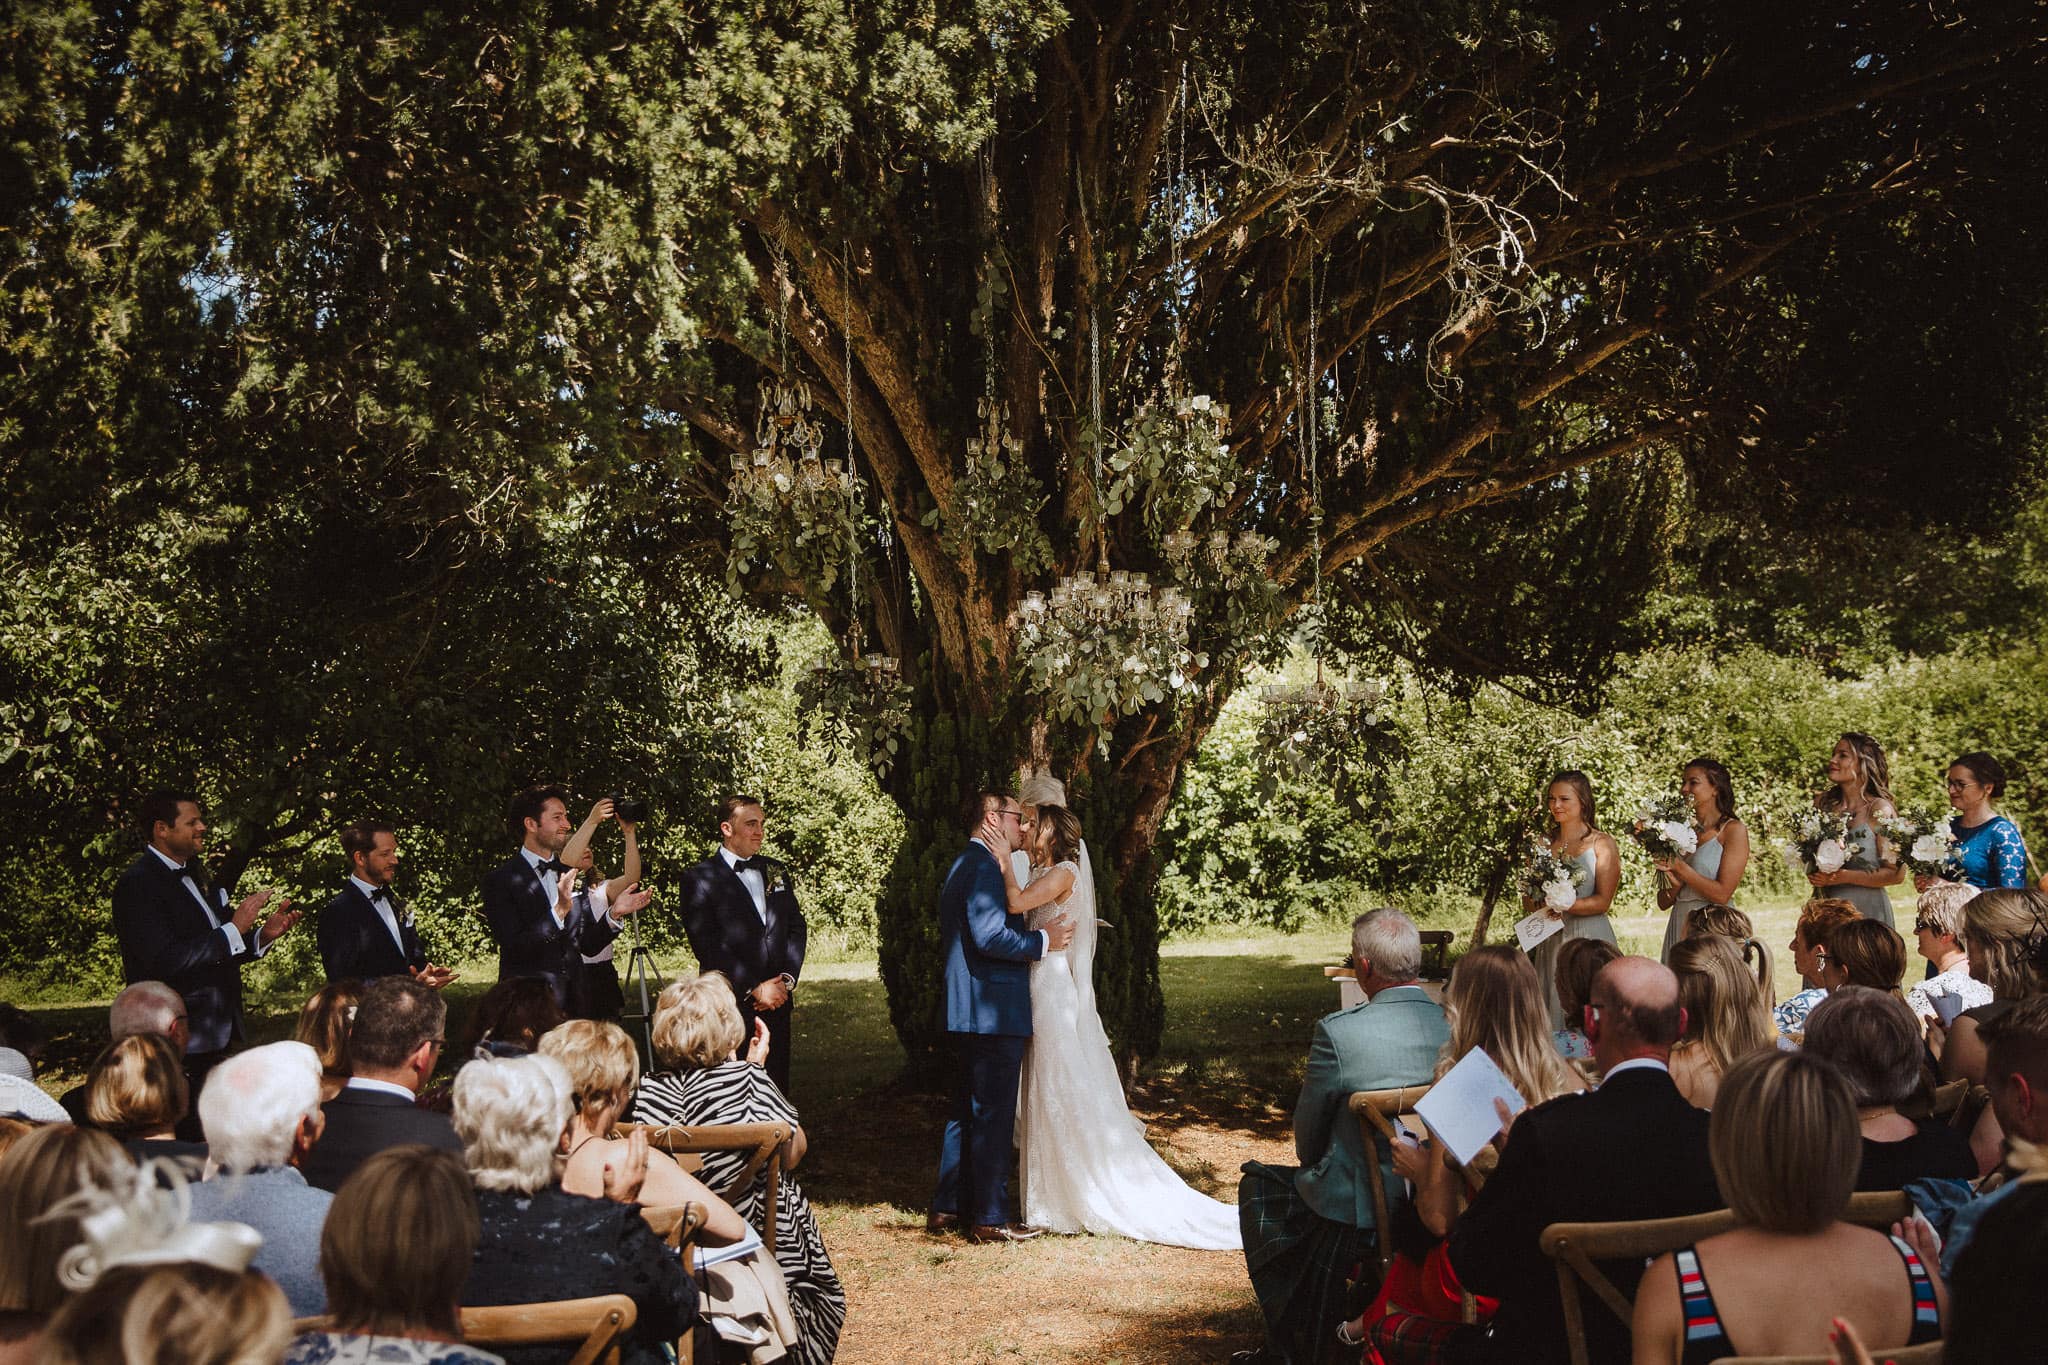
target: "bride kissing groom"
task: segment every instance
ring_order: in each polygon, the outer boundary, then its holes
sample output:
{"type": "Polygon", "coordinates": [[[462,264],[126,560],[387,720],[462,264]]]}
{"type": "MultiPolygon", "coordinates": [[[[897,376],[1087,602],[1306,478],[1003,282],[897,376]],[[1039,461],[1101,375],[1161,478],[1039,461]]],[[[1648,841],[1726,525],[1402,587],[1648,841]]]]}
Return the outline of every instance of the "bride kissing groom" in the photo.
{"type": "Polygon", "coordinates": [[[1119,1075],[1093,1001],[1092,966],[1096,928],[1094,881],[1080,827],[1057,781],[1034,773],[1023,796],[1036,810],[1028,827],[1018,798],[1003,790],[978,790],[962,806],[962,823],[971,841],[956,859],[940,894],[940,926],[945,968],[947,1030],[953,1051],[949,1112],[927,1232],[937,1234],[961,1227],[977,1242],[1022,1241],[1045,1232],[1112,1234],[1198,1249],[1239,1250],[1238,1209],[1187,1188],[1143,1138],[1143,1125],[1126,1108],[1119,1075]],[[1013,1134],[1022,1154],[1024,1223],[1011,1222],[1006,1188],[1013,1134]],[[1013,848],[1029,856],[1024,869],[1012,864],[1013,848]]]}

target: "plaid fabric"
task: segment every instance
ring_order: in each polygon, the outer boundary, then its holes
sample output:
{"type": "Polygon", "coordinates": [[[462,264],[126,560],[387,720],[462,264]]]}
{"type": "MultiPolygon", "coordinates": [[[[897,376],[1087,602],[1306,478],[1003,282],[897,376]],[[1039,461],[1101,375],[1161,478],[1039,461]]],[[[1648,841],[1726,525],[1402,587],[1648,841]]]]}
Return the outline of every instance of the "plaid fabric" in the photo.
{"type": "Polygon", "coordinates": [[[1452,1339],[1461,1332],[1476,1333],[1476,1329],[1454,1322],[1412,1314],[1399,1309],[1394,1309],[1368,1329],[1368,1345],[1384,1365],[1444,1365],[1449,1359],[1447,1349],[1452,1339]]]}
{"type": "Polygon", "coordinates": [[[1374,1241],[1370,1230],[1335,1223],[1314,1214],[1294,1189],[1295,1168],[1246,1162],[1239,1188],[1240,1223],[1251,1281],[1266,1321],[1268,1348],[1293,1365],[1315,1365],[1335,1343],[1335,1327],[1349,1317],[1346,1288],[1355,1271],[1377,1280],[1377,1262],[1372,1260],[1374,1241]]]}

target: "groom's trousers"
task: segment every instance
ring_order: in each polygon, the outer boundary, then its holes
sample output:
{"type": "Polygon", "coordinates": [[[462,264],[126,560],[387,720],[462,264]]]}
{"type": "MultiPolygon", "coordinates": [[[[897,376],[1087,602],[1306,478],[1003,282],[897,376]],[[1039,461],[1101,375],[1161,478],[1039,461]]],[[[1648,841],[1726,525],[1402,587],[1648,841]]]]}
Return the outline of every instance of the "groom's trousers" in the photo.
{"type": "Polygon", "coordinates": [[[959,1215],[972,1226],[997,1226],[1009,1223],[1006,1187],[1011,1160],[1019,1083],[1028,1037],[954,1032],[948,1035],[954,1051],[950,1110],[943,1141],[933,1212],[959,1215]]]}

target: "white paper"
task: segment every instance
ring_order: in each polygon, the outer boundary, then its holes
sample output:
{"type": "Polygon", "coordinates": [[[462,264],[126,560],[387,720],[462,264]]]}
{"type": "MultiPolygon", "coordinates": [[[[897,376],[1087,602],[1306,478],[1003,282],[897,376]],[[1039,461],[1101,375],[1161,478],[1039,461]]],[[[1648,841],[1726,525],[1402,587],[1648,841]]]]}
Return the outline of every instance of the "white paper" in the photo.
{"type": "Polygon", "coordinates": [[[1538,910],[1514,924],[1514,931],[1518,945],[1524,953],[1529,953],[1564,927],[1563,919],[1552,915],[1546,910],[1538,910]]]}
{"type": "Polygon", "coordinates": [[[1474,1048],[1437,1081],[1416,1105],[1416,1112],[1462,1166],[1469,1163],[1502,1127],[1494,1108],[1495,1098],[1505,1101],[1511,1113],[1518,1113],[1526,1107],[1523,1098],[1482,1048],[1474,1048]]]}

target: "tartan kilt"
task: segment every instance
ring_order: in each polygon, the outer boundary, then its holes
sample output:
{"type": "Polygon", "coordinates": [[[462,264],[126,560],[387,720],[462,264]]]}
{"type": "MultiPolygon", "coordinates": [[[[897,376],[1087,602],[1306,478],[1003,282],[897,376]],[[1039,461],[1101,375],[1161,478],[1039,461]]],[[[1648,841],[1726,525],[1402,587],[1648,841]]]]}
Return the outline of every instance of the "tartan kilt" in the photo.
{"type": "Polygon", "coordinates": [[[1352,1315],[1348,1282],[1353,1271],[1360,1271],[1368,1297],[1378,1277],[1374,1230],[1329,1221],[1314,1212],[1296,1191],[1294,1180],[1299,1168],[1270,1166],[1256,1161],[1243,1163],[1239,1192],[1240,1224],[1250,1278],[1266,1322],[1269,1347],[1295,1365],[1315,1365],[1335,1346],[1335,1329],[1352,1315]]]}

